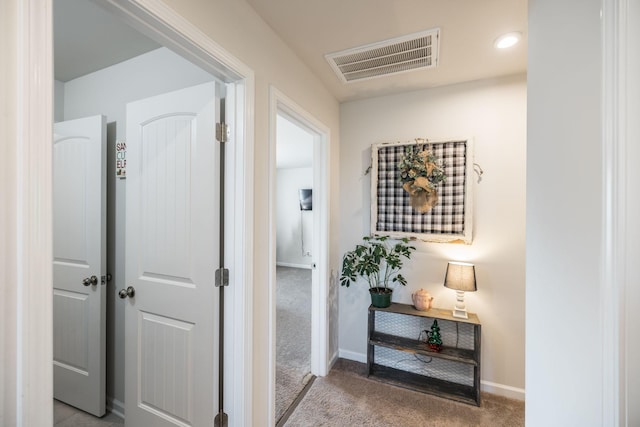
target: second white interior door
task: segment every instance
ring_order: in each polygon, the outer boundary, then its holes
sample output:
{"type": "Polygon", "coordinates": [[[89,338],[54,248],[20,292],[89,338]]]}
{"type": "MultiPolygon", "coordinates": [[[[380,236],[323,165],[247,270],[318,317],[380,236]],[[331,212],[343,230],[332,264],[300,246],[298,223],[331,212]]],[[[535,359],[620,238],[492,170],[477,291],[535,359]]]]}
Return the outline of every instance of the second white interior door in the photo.
{"type": "Polygon", "coordinates": [[[215,138],[216,98],[213,82],[127,104],[127,191],[126,284],[135,290],[135,294],[124,295],[128,301],[125,310],[125,402],[126,424],[132,426],[212,425],[217,408],[218,324],[218,291],[214,284],[214,275],[219,258],[219,148],[215,138]]]}

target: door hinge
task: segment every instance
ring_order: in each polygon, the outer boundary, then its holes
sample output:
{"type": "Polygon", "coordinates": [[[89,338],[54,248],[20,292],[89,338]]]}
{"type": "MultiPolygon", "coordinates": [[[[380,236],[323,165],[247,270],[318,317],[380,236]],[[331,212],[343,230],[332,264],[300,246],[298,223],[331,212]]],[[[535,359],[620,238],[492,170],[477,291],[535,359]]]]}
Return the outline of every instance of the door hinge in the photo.
{"type": "Polygon", "coordinates": [[[230,134],[230,130],[229,126],[225,123],[223,122],[219,122],[221,123],[216,123],[216,138],[218,142],[224,143],[228,142],[230,134]]]}
{"type": "Polygon", "coordinates": [[[228,425],[228,415],[221,411],[215,416],[214,421],[214,427],[227,427],[228,425]]]}
{"type": "Polygon", "coordinates": [[[228,286],[229,284],[229,270],[225,268],[220,268],[215,271],[215,286],[217,287],[224,286],[228,286]]]}

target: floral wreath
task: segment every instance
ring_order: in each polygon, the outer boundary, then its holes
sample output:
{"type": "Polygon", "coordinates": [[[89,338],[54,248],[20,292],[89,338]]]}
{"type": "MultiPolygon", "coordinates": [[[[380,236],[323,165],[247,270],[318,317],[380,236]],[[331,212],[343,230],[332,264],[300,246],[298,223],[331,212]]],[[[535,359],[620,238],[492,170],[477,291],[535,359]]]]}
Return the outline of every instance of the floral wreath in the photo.
{"type": "MultiPolygon", "coordinates": [[[[437,189],[440,183],[446,180],[446,176],[444,172],[444,166],[440,160],[429,150],[425,148],[425,144],[421,144],[415,147],[413,146],[408,146],[401,160],[397,166],[400,173],[400,181],[404,190],[409,194],[411,206],[420,213],[425,213],[432,209],[438,202],[437,189]]],[[[423,139],[416,139],[417,143],[423,139]]]]}

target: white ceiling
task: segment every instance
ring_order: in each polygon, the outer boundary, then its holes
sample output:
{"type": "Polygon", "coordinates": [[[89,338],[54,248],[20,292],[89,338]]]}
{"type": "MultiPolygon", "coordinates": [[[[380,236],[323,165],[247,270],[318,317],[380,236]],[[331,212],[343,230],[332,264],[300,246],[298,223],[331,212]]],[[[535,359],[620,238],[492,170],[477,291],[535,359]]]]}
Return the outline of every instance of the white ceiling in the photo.
{"type": "MultiPolygon", "coordinates": [[[[290,0],[246,0],[309,67],[340,102],[525,72],[527,45],[527,0],[332,0],[312,1],[290,0]],[[437,68],[406,73],[346,84],[340,82],[324,58],[325,54],[437,27],[441,29],[440,63],[437,68]],[[492,44],[499,35],[513,31],[523,32],[523,39],[521,43],[505,51],[497,51],[492,44]]],[[[90,0],[54,0],[55,60],[55,75],[57,80],[66,81],[122,61],[160,46],[139,34],[104,11],[90,0]]]]}
{"type": "Polygon", "coordinates": [[[277,117],[276,168],[308,168],[313,166],[313,136],[308,132],[279,114],[277,117]]]}
{"type": "Polygon", "coordinates": [[[338,100],[344,101],[451,84],[525,72],[527,53],[527,0],[327,0],[317,1],[285,0],[246,0],[315,73],[338,100]],[[339,81],[324,58],[325,54],[418,32],[437,27],[441,29],[440,61],[438,68],[411,72],[364,81],[344,84],[339,81]],[[504,51],[497,51],[492,45],[499,35],[514,31],[523,32],[523,41],[518,45],[504,51]]]}
{"type": "Polygon", "coordinates": [[[161,47],[158,43],[144,36],[123,22],[117,19],[109,12],[98,6],[90,0],[54,0],[53,16],[54,22],[54,75],[56,80],[65,82],[126,60],[161,47]]]}

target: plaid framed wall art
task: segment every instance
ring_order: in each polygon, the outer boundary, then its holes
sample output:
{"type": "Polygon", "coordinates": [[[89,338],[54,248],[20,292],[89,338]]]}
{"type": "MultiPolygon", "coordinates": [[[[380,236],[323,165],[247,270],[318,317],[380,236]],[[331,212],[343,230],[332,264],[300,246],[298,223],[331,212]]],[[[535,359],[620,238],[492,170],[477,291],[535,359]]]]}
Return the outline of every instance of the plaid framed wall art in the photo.
{"type": "Polygon", "coordinates": [[[373,144],[372,149],[371,188],[371,232],[375,235],[387,235],[394,238],[406,237],[431,242],[461,242],[469,244],[472,242],[472,193],[473,155],[471,139],[454,139],[442,141],[432,141],[418,138],[413,142],[403,142],[373,144]],[[429,211],[421,213],[412,206],[408,192],[403,189],[400,170],[398,166],[406,152],[407,148],[417,151],[428,150],[436,157],[444,172],[446,179],[437,186],[437,202],[429,211]]]}

